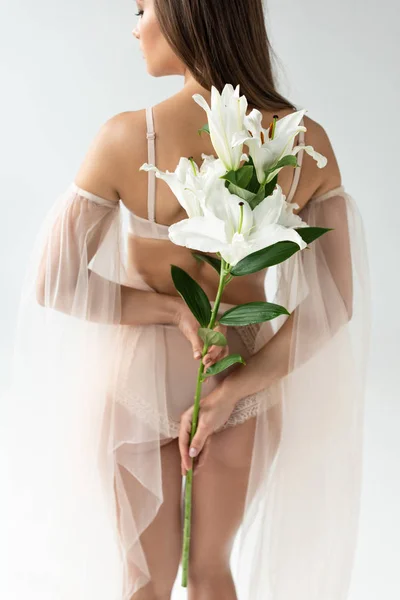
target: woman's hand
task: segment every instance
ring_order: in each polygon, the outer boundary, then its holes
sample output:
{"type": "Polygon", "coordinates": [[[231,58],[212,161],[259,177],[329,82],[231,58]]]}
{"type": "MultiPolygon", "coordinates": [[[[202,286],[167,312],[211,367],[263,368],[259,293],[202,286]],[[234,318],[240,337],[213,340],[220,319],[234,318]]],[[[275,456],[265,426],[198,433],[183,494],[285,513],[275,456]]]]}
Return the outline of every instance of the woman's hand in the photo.
{"type": "MultiPolygon", "coordinates": [[[[199,336],[197,332],[200,326],[200,324],[194,316],[182,298],[182,301],[179,305],[174,322],[178,326],[180,330],[192,345],[193,354],[195,359],[201,358],[204,342],[199,336]]],[[[225,346],[221,346],[211,345],[209,348],[202,361],[206,368],[210,367],[213,364],[229,354],[228,344],[225,346]]],[[[213,329],[226,335],[227,330],[227,326],[220,324],[213,329]]],[[[208,378],[204,380],[207,382],[208,378]]]]}
{"type": "MultiPolygon", "coordinates": [[[[197,424],[197,428],[190,447],[196,449],[196,457],[200,456],[193,471],[194,476],[203,463],[206,457],[209,444],[210,435],[227,421],[235,406],[236,401],[231,398],[224,397],[223,386],[223,381],[211,392],[200,400],[200,406],[197,424]]],[[[181,457],[181,465],[182,475],[186,476],[186,471],[192,468],[192,459],[189,453],[189,444],[192,425],[192,418],[194,407],[193,405],[182,414],[180,419],[179,446],[181,457]]]]}

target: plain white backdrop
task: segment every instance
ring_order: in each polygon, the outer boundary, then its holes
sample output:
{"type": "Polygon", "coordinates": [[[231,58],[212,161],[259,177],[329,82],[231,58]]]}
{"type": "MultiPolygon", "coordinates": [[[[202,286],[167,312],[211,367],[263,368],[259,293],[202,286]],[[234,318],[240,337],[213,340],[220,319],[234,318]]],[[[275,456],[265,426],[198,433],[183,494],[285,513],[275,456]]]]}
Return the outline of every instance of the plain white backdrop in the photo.
{"type": "MultiPolygon", "coordinates": [[[[350,600],[399,599],[400,585],[397,573],[400,562],[399,470],[400,448],[400,397],[398,386],[400,322],[397,305],[400,292],[396,237],[400,216],[398,155],[400,90],[399,63],[400,55],[398,7],[395,0],[340,0],[320,2],[316,0],[267,0],[267,25],[271,42],[278,56],[279,90],[297,105],[308,109],[308,115],[324,127],[332,142],[341,169],[344,187],[355,198],[364,218],[371,272],[374,316],[365,416],[364,477],[359,539],[350,600]]],[[[118,112],[140,109],[174,94],[183,84],[183,77],[152,78],[148,73],[139,46],[131,33],[136,21],[137,4],[131,0],[71,0],[67,2],[15,0],[0,1],[1,121],[0,170],[2,229],[0,237],[1,317],[0,360],[0,389],[7,386],[11,361],[11,349],[20,289],[29,252],[41,221],[57,196],[73,180],[90,142],[103,122],[118,112]]],[[[174,600],[187,598],[178,578],[174,600]]]]}

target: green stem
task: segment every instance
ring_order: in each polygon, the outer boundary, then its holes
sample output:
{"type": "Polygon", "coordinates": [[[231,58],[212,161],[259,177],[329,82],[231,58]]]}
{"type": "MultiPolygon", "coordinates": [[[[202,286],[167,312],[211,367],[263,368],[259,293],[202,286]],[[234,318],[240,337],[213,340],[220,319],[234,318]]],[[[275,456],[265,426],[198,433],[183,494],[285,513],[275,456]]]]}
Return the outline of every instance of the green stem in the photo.
{"type": "MultiPolygon", "coordinates": [[[[192,459],[192,465],[191,469],[187,471],[185,486],[184,509],[184,526],[183,539],[182,562],[182,587],[187,587],[189,551],[190,544],[191,522],[192,495],[193,477],[193,463],[196,457],[192,459]]],[[[190,445],[197,430],[198,417],[200,406],[200,400],[202,384],[202,378],[204,370],[204,365],[202,361],[207,352],[209,347],[205,341],[203,348],[198,372],[194,402],[194,409],[192,417],[192,425],[190,439],[190,445]]],[[[221,257],[221,266],[219,284],[215,301],[212,311],[208,328],[213,329],[215,325],[222,293],[225,287],[232,277],[229,276],[230,268],[228,264],[221,257]]]]}

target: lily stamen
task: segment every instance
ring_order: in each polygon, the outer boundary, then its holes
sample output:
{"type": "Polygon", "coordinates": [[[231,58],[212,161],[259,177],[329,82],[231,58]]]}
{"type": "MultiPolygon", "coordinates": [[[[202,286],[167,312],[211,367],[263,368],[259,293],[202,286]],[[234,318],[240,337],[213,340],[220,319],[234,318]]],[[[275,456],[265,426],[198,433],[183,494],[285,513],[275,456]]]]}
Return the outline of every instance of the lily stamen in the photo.
{"type": "Polygon", "coordinates": [[[192,156],[188,157],[188,159],[190,162],[194,173],[197,177],[197,170],[196,172],[195,162],[192,156]]]}
{"type": "Polygon", "coordinates": [[[242,201],[239,202],[240,212],[240,217],[239,224],[238,233],[241,233],[241,230],[243,222],[243,208],[244,202],[242,201]]]}
{"type": "Polygon", "coordinates": [[[271,123],[268,130],[268,136],[270,140],[274,139],[276,126],[276,122],[278,118],[278,115],[274,115],[271,123]]]}

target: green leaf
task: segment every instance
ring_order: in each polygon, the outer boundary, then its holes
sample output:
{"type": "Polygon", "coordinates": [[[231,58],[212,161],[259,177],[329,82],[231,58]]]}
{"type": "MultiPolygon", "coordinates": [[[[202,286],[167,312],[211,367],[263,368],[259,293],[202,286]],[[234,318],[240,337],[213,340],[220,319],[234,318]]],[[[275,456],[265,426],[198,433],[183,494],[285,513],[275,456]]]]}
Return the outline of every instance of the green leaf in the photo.
{"type": "Polygon", "coordinates": [[[181,268],[175,265],[171,264],[171,274],[173,281],[175,287],[201,326],[207,327],[211,317],[211,307],[210,302],[206,294],[199,284],[187,273],[181,268]]]}
{"type": "Polygon", "coordinates": [[[231,170],[224,174],[225,175],[220,176],[220,179],[225,179],[227,184],[228,183],[237,184],[237,180],[236,171],[232,170],[231,170]]]}
{"type": "Polygon", "coordinates": [[[194,257],[199,263],[202,262],[202,261],[199,256],[199,255],[194,252],[192,252],[192,253],[194,257]]]}
{"type": "Polygon", "coordinates": [[[209,125],[207,122],[205,125],[204,125],[199,129],[198,130],[198,135],[202,136],[201,135],[201,131],[202,133],[203,131],[209,134],[210,134],[209,125]]]}
{"type": "Polygon", "coordinates": [[[209,376],[215,375],[221,372],[229,367],[233,364],[238,363],[246,364],[245,360],[241,356],[240,354],[230,354],[215,363],[209,367],[208,367],[206,371],[203,375],[202,381],[209,376]]]}
{"type": "Polygon", "coordinates": [[[223,346],[227,346],[227,340],[225,336],[220,332],[214,330],[207,327],[203,327],[198,329],[198,334],[201,339],[210,346],[212,345],[223,346]]]}
{"type": "Polygon", "coordinates": [[[283,314],[290,315],[286,308],[277,304],[261,301],[256,301],[232,307],[219,317],[219,322],[224,325],[235,326],[245,325],[267,321],[275,318],[283,314]]]}
{"type": "Polygon", "coordinates": [[[265,186],[261,184],[258,191],[249,202],[250,206],[251,206],[252,210],[261,202],[264,200],[265,196],[265,186]]]}
{"type": "Polygon", "coordinates": [[[259,190],[260,184],[257,178],[257,175],[253,160],[251,156],[250,156],[248,162],[247,160],[247,165],[253,167],[253,171],[252,178],[246,188],[256,194],[259,190]]]}
{"type": "Polygon", "coordinates": [[[230,274],[234,276],[241,276],[253,273],[263,269],[280,263],[286,260],[296,252],[300,250],[300,246],[294,242],[288,241],[281,241],[276,243],[248,255],[231,268],[230,274]]]}
{"type": "Polygon", "coordinates": [[[308,244],[310,243],[327,232],[334,229],[334,228],[310,227],[299,227],[294,230],[301,236],[304,241],[308,244]]]}
{"type": "Polygon", "coordinates": [[[276,186],[278,177],[277,174],[271,181],[265,184],[259,184],[259,188],[254,198],[249,202],[252,209],[253,210],[260,202],[264,201],[268,201],[268,196],[271,196],[276,186]]]}
{"type": "Polygon", "coordinates": [[[271,181],[270,181],[266,184],[265,185],[265,195],[266,197],[272,195],[273,192],[277,184],[278,178],[278,174],[276,174],[271,181]]]}
{"type": "Polygon", "coordinates": [[[269,172],[274,171],[277,169],[282,168],[285,166],[289,166],[296,167],[298,166],[297,157],[296,155],[288,154],[281,158],[273,167],[269,172]]]}
{"type": "Polygon", "coordinates": [[[253,166],[249,165],[247,163],[243,165],[236,171],[236,183],[239,187],[243,188],[247,188],[248,185],[251,180],[253,174],[254,168],[253,166]]]}
{"type": "Polygon", "coordinates": [[[256,195],[252,192],[248,190],[242,188],[232,183],[229,183],[228,188],[230,192],[231,193],[236,195],[242,199],[248,202],[251,207],[251,202],[252,202],[255,196],[256,195]]]}
{"type": "Polygon", "coordinates": [[[204,255],[194,251],[192,251],[192,255],[199,261],[203,261],[209,264],[220,274],[221,266],[221,260],[215,257],[207,256],[209,255],[204,255]]]}

